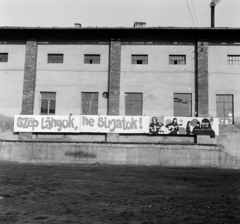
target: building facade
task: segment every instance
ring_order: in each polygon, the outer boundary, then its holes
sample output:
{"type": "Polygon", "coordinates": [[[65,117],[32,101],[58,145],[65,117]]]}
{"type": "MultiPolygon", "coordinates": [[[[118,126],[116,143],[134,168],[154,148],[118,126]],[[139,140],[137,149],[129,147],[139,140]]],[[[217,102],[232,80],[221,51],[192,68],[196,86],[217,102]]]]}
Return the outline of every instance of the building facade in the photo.
{"type": "Polygon", "coordinates": [[[12,140],[34,140],[47,139],[94,142],[99,141],[160,141],[145,135],[129,135],[88,133],[70,134],[59,134],[13,133],[13,115],[70,115],[113,115],[117,116],[142,115],[153,117],[169,116],[186,117],[219,117],[222,133],[236,128],[239,132],[240,116],[240,56],[240,29],[230,28],[184,28],[164,27],[104,28],[84,28],[80,27],[68,28],[37,28],[4,27],[0,29],[0,118],[1,123],[0,138],[12,140]]]}

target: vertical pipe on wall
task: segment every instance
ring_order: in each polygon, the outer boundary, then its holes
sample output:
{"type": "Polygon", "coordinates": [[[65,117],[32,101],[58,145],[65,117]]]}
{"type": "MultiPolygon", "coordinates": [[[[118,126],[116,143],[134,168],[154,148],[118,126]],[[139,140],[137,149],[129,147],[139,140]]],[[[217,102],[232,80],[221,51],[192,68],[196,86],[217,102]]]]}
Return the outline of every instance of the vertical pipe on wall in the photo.
{"type": "Polygon", "coordinates": [[[215,27],[215,9],[216,3],[215,2],[211,2],[210,6],[211,10],[211,27],[215,27]]]}
{"type": "Polygon", "coordinates": [[[195,117],[198,117],[198,42],[196,39],[195,44],[195,117]]]}

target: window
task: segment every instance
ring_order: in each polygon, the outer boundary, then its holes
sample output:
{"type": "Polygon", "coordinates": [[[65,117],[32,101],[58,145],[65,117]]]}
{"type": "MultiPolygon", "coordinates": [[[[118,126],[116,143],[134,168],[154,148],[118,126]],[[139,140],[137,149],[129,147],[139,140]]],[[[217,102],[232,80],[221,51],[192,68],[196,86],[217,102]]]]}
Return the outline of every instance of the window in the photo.
{"type": "Polygon", "coordinates": [[[8,53],[0,53],[0,62],[8,62],[8,53]]]}
{"type": "Polygon", "coordinates": [[[100,55],[95,55],[85,54],[84,57],[84,64],[100,64],[100,55]]]}
{"type": "Polygon", "coordinates": [[[240,55],[228,55],[228,64],[231,65],[240,65],[240,55]]]}
{"type": "Polygon", "coordinates": [[[148,55],[132,55],[132,64],[148,64],[148,55]]]}
{"type": "Polygon", "coordinates": [[[143,94],[141,93],[125,93],[125,115],[140,116],[142,115],[142,104],[143,94]]]}
{"type": "Polygon", "coordinates": [[[186,56],[184,55],[169,55],[169,64],[176,64],[174,65],[179,64],[186,64],[186,56]]]}
{"type": "Polygon", "coordinates": [[[63,63],[63,54],[48,54],[48,63],[63,63]]]}
{"type": "Polygon", "coordinates": [[[229,94],[221,94],[217,95],[216,96],[216,101],[217,113],[217,117],[219,117],[220,124],[233,124],[234,122],[233,118],[234,116],[233,111],[234,113],[233,106],[233,95],[229,94]]]}
{"type": "Polygon", "coordinates": [[[192,94],[180,93],[174,93],[174,116],[191,117],[192,115],[192,94]]]}
{"type": "Polygon", "coordinates": [[[41,109],[40,114],[42,115],[55,114],[56,100],[56,93],[54,92],[41,92],[40,95],[40,99],[41,109]]]}
{"type": "Polygon", "coordinates": [[[82,115],[98,115],[98,93],[90,92],[82,92],[82,115]]]}

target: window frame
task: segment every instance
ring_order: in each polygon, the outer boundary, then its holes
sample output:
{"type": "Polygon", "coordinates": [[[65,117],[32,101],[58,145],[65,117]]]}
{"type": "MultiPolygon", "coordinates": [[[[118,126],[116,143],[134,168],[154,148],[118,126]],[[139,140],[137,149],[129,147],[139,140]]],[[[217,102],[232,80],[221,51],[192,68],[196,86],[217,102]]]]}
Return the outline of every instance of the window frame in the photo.
{"type": "Polygon", "coordinates": [[[186,55],[169,55],[169,64],[172,65],[186,65],[186,55]],[[185,62],[183,63],[175,63],[176,62],[185,62]],[[181,60],[181,58],[182,56],[184,60],[181,60]],[[179,56],[180,59],[178,59],[179,56]],[[173,62],[174,62],[174,63],[170,63],[173,62]]]}
{"type": "Polygon", "coordinates": [[[40,92],[40,115],[55,115],[56,113],[56,92],[42,92],[44,91],[40,92]],[[41,109],[42,109],[42,102],[43,100],[47,100],[47,105],[48,103],[47,109],[47,113],[43,113],[41,109]],[[43,94],[55,94],[55,98],[43,98],[43,94]],[[54,113],[50,113],[51,102],[54,101],[54,113]]]}
{"type": "Polygon", "coordinates": [[[98,115],[99,107],[99,92],[81,92],[81,114],[84,115],[98,115]],[[97,101],[97,107],[94,109],[98,109],[96,111],[96,113],[91,113],[92,110],[91,109],[89,105],[90,105],[89,102],[90,100],[88,99],[88,111],[90,113],[85,113],[85,110],[83,109],[84,105],[83,102],[86,101],[87,101],[86,99],[83,99],[83,94],[97,94],[94,96],[97,96],[97,100],[92,100],[92,102],[97,101]]]}
{"type": "Polygon", "coordinates": [[[5,53],[1,52],[0,55],[0,63],[8,62],[8,53],[5,53]],[[3,59],[5,60],[2,60],[3,59]]]}
{"type": "Polygon", "coordinates": [[[100,64],[101,62],[101,55],[99,54],[84,54],[84,64],[100,64]],[[95,57],[97,58],[94,58],[95,57]]]}
{"type": "Polygon", "coordinates": [[[222,124],[221,121],[222,118],[224,121],[223,125],[224,124],[227,124],[225,123],[225,120],[229,120],[228,121],[231,120],[231,119],[228,119],[231,117],[232,119],[232,122],[231,124],[229,123],[226,125],[233,124],[234,124],[234,94],[216,94],[216,114],[219,119],[219,123],[222,124]],[[225,110],[229,110],[229,108],[225,108],[224,104],[225,105],[227,103],[232,103],[232,116],[225,116],[223,117],[218,116],[218,103],[223,103],[223,114],[225,115],[225,110]],[[218,98],[220,100],[222,96],[224,100],[226,95],[227,96],[229,97],[230,95],[232,98],[232,102],[228,102],[230,101],[226,102],[225,101],[223,102],[218,102],[218,98]]]}
{"type": "MultiPolygon", "coordinates": [[[[173,93],[173,101],[174,99],[173,104],[173,112],[174,116],[178,117],[192,117],[192,97],[192,93],[173,93]],[[175,108],[178,108],[175,106],[175,102],[178,102],[174,100],[176,99],[175,94],[180,94],[182,95],[181,108],[181,113],[182,115],[180,116],[181,115],[176,115],[175,110],[175,108]],[[184,108],[183,107],[184,102],[191,102],[190,103],[190,112],[189,116],[186,116],[182,114],[184,114],[183,111],[184,108]],[[187,100],[184,101],[184,94],[189,95],[191,100],[191,101],[187,100]]],[[[187,99],[187,96],[186,97],[187,99]]]]}
{"type": "Polygon", "coordinates": [[[47,62],[50,64],[63,64],[64,62],[64,54],[57,54],[50,53],[48,54],[48,58],[47,62]],[[56,58],[57,59],[51,58],[49,57],[57,57],[55,56],[59,57],[62,56],[62,59],[56,58]]]}
{"type": "Polygon", "coordinates": [[[125,116],[142,116],[143,112],[143,93],[141,92],[125,92],[125,116]],[[139,101],[141,102],[141,109],[140,114],[136,113],[134,113],[134,102],[136,102],[139,101]],[[133,97],[136,94],[141,94],[141,100],[127,100],[127,96],[128,94],[132,94],[133,97]],[[133,104],[132,108],[133,114],[130,114],[126,113],[130,110],[127,110],[128,102],[133,102],[133,104]]]}
{"type": "Polygon", "coordinates": [[[228,65],[240,65],[240,55],[228,55],[228,65]]]}
{"type": "Polygon", "coordinates": [[[131,64],[138,65],[148,65],[148,55],[146,54],[132,54],[131,57],[131,64]]]}

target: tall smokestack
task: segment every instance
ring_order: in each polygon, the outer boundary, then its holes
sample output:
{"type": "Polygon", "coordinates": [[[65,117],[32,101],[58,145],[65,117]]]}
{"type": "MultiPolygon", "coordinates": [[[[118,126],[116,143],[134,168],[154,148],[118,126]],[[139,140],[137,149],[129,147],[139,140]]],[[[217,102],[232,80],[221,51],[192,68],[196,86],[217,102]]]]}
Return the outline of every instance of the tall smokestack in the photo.
{"type": "Polygon", "coordinates": [[[211,27],[215,27],[215,9],[216,3],[215,2],[211,2],[210,6],[211,8],[211,27]]]}

